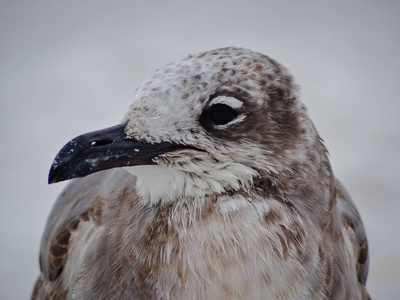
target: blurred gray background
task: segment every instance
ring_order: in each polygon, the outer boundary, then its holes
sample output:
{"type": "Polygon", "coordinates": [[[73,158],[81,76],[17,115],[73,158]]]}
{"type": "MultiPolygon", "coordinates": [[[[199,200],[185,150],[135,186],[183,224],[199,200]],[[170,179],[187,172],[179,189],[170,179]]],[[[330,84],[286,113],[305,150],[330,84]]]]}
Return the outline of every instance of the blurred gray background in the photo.
{"type": "Polygon", "coordinates": [[[39,244],[46,220],[53,203],[66,184],[47,185],[47,175],[53,157],[67,141],[79,134],[113,125],[120,121],[136,87],[157,68],[188,54],[230,45],[241,46],[265,53],[287,66],[302,87],[302,97],[330,152],[334,171],[350,191],[362,214],[370,242],[371,260],[368,288],[373,299],[397,299],[400,291],[400,232],[398,216],[400,212],[399,154],[400,150],[399,92],[400,78],[400,1],[145,1],[13,1],[1,0],[0,5],[0,118],[1,125],[0,172],[0,299],[28,299],[39,271],[38,260],[39,244]]]}

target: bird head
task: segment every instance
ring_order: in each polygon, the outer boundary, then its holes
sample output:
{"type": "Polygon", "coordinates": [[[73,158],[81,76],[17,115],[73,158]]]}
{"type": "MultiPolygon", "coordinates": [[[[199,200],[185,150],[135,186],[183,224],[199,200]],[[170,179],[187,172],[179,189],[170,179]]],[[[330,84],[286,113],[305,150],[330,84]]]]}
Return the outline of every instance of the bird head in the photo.
{"type": "Polygon", "coordinates": [[[193,55],[158,70],[136,90],[128,111],[119,125],[79,136],[66,144],[54,159],[49,176],[50,183],[88,175],[106,169],[121,167],[137,177],[137,193],[154,203],[163,200],[167,202],[184,197],[200,197],[207,194],[250,189],[267,181],[273,185],[278,185],[295,172],[309,172],[306,163],[318,139],[318,135],[298,97],[298,89],[288,71],[281,65],[267,56],[247,49],[228,47],[193,55]]]}

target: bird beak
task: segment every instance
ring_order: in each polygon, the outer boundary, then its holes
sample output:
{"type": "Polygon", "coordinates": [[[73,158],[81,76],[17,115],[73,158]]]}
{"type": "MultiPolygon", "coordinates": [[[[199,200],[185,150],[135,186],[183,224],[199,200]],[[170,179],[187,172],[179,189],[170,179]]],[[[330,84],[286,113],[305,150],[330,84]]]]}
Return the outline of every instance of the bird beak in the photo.
{"type": "Polygon", "coordinates": [[[126,124],[122,124],[108,128],[84,134],[73,139],[64,146],[57,155],[54,160],[51,167],[48,180],[49,184],[88,175],[102,170],[126,166],[144,165],[153,164],[152,158],[160,154],[180,148],[176,144],[168,143],[149,144],[137,141],[128,136],[123,132],[126,124]]]}

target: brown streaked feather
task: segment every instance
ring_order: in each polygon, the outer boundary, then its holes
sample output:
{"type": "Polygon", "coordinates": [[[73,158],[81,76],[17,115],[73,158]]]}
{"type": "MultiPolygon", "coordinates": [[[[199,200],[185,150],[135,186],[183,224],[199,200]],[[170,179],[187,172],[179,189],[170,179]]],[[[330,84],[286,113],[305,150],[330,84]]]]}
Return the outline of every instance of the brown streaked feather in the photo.
{"type": "MultiPolygon", "coordinates": [[[[333,288],[333,295],[340,294],[341,289],[344,285],[351,286],[351,281],[349,278],[347,282],[343,282],[343,273],[350,274],[352,270],[356,269],[357,275],[356,282],[354,283],[354,291],[359,285],[361,288],[362,299],[370,299],[365,287],[368,274],[369,262],[368,243],[364,226],[359,213],[354,203],[346,189],[339,180],[336,179],[336,193],[337,199],[336,212],[337,216],[336,217],[337,223],[335,224],[334,237],[340,237],[342,234],[346,235],[335,241],[336,243],[334,250],[336,255],[334,259],[334,277],[335,285],[333,288]],[[346,242],[342,239],[348,237],[351,242],[350,251],[353,251],[354,256],[354,260],[350,261],[350,265],[343,262],[349,254],[349,249],[346,250],[341,247],[346,242]],[[345,233],[343,233],[343,228],[345,233]]],[[[344,296],[342,295],[335,298],[339,299],[344,296]]]]}
{"type": "Polygon", "coordinates": [[[32,299],[197,299],[201,298],[218,299],[369,299],[365,286],[368,269],[368,248],[364,228],[357,210],[344,188],[334,177],[326,149],[299,98],[297,87],[288,71],[267,56],[245,49],[228,47],[189,57],[159,70],[137,90],[129,110],[120,125],[80,136],[63,147],[52,166],[50,182],[81,176],[89,176],[71,182],[57,201],[50,216],[42,241],[40,259],[42,273],[34,288],[32,299]],[[214,114],[222,106],[230,116],[221,124],[214,114]],[[87,175],[109,167],[125,167],[125,170],[115,169],[87,175]],[[166,144],[183,146],[164,148],[166,144]],[[154,165],[148,165],[150,154],[154,165]]]}
{"type": "MultiPolygon", "coordinates": [[[[130,176],[126,176],[126,172],[120,169],[116,169],[94,174],[81,179],[74,180],[68,185],[55,204],[48,219],[47,224],[42,240],[40,256],[40,267],[42,272],[35,285],[32,299],[62,299],[67,296],[68,286],[66,286],[62,275],[64,267],[71,250],[71,236],[77,230],[81,223],[90,222],[97,226],[101,226],[103,221],[110,222],[110,216],[103,214],[104,206],[119,206],[114,203],[108,203],[122,193],[125,186],[134,186],[134,177],[130,176]],[[111,184],[102,184],[106,182],[111,184]]],[[[118,208],[123,210],[123,205],[118,208]]],[[[74,236],[76,240],[80,236],[74,236]]],[[[74,266],[78,269],[82,266],[74,266]]],[[[107,265],[108,261],[102,262],[107,265]]],[[[118,275],[113,273],[113,277],[118,275]]],[[[109,223],[104,225],[109,226],[109,223]]],[[[116,236],[117,239],[121,237],[116,236]]]]}
{"type": "MultiPolygon", "coordinates": [[[[148,299],[152,297],[152,287],[148,284],[157,276],[162,274],[167,266],[162,263],[157,254],[167,243],[174,239],[175,233],[168,230],[166,222],[171,211],[167,208],[151,211],[139,207],[134,194],[134,177],[128,175],[125,171],[116,169],[95,174],[72,182],[58,200],[49,218],[42,244],[41,257],[41,266],[42,272],[35,285],[32,299],[70,299],[73,293],[75,299],[122,299],[128,295],[134,295],[135,299],[148,299]],[[148,255],[157,258],[153,266],[141,263],[141,259],[133,251],[133,246],[126,243],[125,229],[133,224],[136,230],[144,230],[143,235],[138,235],[136,250],[147,249],[148,255]],[[105,226],[106,230],[90,246],[93,254],[79,265],[76,258],[85,246],[85,238],[91,238],[83,228],[85,223],[97,228],[105,226]],[[69,285],[66,276],[71,276],[75,271],[81,274],[74,279],[74,284],[69,285]],[[61,257],[62,263],[56,264],[53,257],[61,257]],[[64,269],[68,259],[73,259],[68,267],[64,269]],[[151,214],[151,218],[139,217],[151,214]],[[60,245],[61,251],[53,245],[60,245]],[[71,243],[75,245],[71,250],[71,243]]],[[[362,286],[362,299],[370,299],[365,289],[368,267],[367,242],[364,229],[358,213],[350,197],[340,182],[336,180],[337,209],[333,209],[333,220],[332,229],[336,231],[331,240],[328,228],[326,238],[320,242],[318,251],[322,269],[326,269],[325,276],[326,293],[330,299],[345,299],[350,296],[348,284],[352,279],[344,281],[351,272],[345,269],[350,266],[342,263],[348,249],[340,247],[344,240],[342,228],[354,233],[356,244],[351,244],[357,256],[358,279],[362,286]]],[[[289,248],[301,248],[304,243],[303,236],[280,225],[284,221],[279,210],[273,208],[261,218],[267,226],[280,226],[277,248],[273,248],[276,255],[284,260],[288,259],[289,248]]],[[[217,199],[211,199],[198,217],[206,222],[211,217],[216,218],[215,206],[217,199]]],[[[188,270],[179,265],[176,271],[177,278],[183,285],[188,279],[188,270]]],[[[214,249],[213,252],[222,254],[226,250],[214,249]]],[[[307,259],[307,255],[300,258],[303,260],[307,259]]]]}

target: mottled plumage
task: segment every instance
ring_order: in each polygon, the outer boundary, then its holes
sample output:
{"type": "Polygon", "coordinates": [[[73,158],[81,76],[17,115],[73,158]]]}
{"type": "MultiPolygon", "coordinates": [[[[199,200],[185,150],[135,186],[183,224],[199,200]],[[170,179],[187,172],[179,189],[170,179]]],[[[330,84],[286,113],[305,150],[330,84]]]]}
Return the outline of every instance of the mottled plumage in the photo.
{"type": "Polygon", "coordinates": [[[366,235],[358,212],[346,191],[333,175],[325,147],[299,98],[298,89],[287,70],[269,57],[246,49],[230,47],[193,55],[160,69],[137,90],[130,108],[119,126],[81,136],[68,143],[55,158],[49,178],[51,182],[86,176],[72,181],[57,201],[49,218],[42,242],[40,258],[41,272],[34,289],[32,299],[369,299],[365,286],[368,270],[368,249],[366,235]]]}

